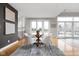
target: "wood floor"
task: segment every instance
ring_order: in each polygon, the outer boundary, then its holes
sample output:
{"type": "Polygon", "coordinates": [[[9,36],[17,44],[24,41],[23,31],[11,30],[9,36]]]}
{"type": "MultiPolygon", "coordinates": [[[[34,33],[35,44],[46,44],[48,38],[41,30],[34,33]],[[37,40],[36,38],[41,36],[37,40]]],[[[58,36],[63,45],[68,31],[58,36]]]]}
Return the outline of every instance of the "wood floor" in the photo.
{"type": "Polygon", "coordinates": [[[64,50],[64,54],[67,56],[79,56],[79,49],[75,50],[75,48],[72,48],[74,49],[67,51],[68,50],[64,50]]]}
{"type": "Polygon", "coordinates": [[[61,48],[60,46],[59,48],[64,52],[65,56],[79,56],[79,48],[74,47],[70,45],[69,45],[62,40],[58,40],[60,39],[58,38],[54,36],[55,37],[51,37],[51,41],[53,45],[57,46],[57,48],[60,44],[61,48]],[[59,44],[59,42],[60,42],[60,43],[59,44]]]}
{"type": "Polygon", "coordinates": [[[12,54],[17,48],[24,45],[25,44],[29,44],[27,39],[23,38],[20,40],[16,40],[18,41],[14,42],[8,46],[7,45],[5,49],[5,47],[0,50],[0,56],[8,56],[12,54]]]}
{"type": "MultiPolygon", "coordinates": [[[[1,50],[0,48],[0,56],[8,56],[12,54],[15,50],[18,50],[16,49],[26,44],[29,45],[27,44],[31,44],[30,43],[27,39],[23,38],[22,39],[17,41],[13,43],[8,47],[4,49],[1,50]]],[[[73,49],[72,50],[68,50],[64,49],[64,54],[67,56],[79,56],[79,49],[72,47],[73,49]]],[[[51,39],[52,44],[53,44],[58,47],[58,38],[54,37],[51,39]]],[[[63,45],[63,44],[62,43],[62,45],[63,45]]]]}
{"type": "Polygon", "coordinates": [[[57,44],[61,47],[58,47],[63,51],[66,56],[79,56],[79,47],[77,46],[78,47],[74,46],[73,46],[75,43],[72,45],[68,44],[64,41],[62,40],[57,40],[61,43],[57,44]]]}

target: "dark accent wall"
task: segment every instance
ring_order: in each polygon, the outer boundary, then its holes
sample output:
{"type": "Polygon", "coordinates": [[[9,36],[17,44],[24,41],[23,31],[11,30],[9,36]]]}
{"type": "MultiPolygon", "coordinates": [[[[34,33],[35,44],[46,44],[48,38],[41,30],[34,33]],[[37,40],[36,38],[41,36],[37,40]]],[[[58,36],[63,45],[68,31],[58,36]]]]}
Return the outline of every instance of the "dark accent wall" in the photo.
{"type": "Polygon", "coordinates": [[[17,40],[18,38],[18,13],[16,9],[11,6],[7,3],[0,3],[0,48],[1,48],[8,45],[13,42],[17,40]],[[6,6],[10,9],[15,12],[16,16],[15,14],[15,24],[14,22],[15,26],[15,32],[17,33],[11,34],[6,35],[5,32],[5,22],[9,22],[11,21],[7,21],[5,18],[5,8],[6,6]],[[11,42],[8,42],[9,41],[11,42]]]}

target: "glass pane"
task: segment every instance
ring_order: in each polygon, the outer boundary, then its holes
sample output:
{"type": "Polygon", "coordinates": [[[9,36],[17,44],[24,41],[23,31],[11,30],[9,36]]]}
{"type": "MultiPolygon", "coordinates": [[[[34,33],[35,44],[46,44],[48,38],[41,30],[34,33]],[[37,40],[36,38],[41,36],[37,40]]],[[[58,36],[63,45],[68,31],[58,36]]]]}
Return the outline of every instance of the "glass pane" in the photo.
{"type": "Polygon", "coordinates": [[[64,22],[60,23],[58,23],[58,31],[64,31],[64,22]]]}
{"type": "Polygon", "coordinates": [[[79,31],[79,23],[74,23],[74,31],[79,31]]]}
{"type": "Polygon", "coordinates": [[[79,32],[77,31],[74,32],[74,37],[79,37],[79,32]]]}
{"type": "Polygon", "coordinates": [[[79,21],[79,17],[74,17],[74,21],[79,21]]]}
{"type": "Polygon", "coordinates": [[[47,29],[48,31],[48,24],[49,26],[48,21],[44,21],[44,29],[47,29]]]}
{"type": "Polygon", "coordinates": [[[74,23],[74,37],[79,37],[79,23],[74,23]]]}
{"type": "Polygon", "coordinates": [[[58,17],[58,21],[65,21],[65,17],[58,17]]]}
{"type": "Polygon", "coordinates": [[[32,25],[31,23],[32,29],[32,34],[34,34],[35,36],[36,30],[36,21],[32,21],[32,25]]]}
{"type": "Polygon", "coordinates": [[[68,37],[72,37],[72,23],[67,23],[69,22],[65,23],[65,36],[68,37]]]}
{"type": "Polygon", "coordinates": [[[44,21],[44,35],[48,35],[48,31],[49,25],[48,21],[44,21]]]}
{"type": "Polygon", "coordinates": [[[66,20],[64,21],[73,21],[72,18],[73,17],[66,17],[66,20]]]}
{"type": "Polygon", "coordinates": [[[36,28],[36,21],[32,21],[32,25],[31,23],[32,28],[36,28]]]}
{"type": "Polygon", "coordinates": [[[40,34],[42,34],[42,21],[38,21],[37,24],[37,30],[40,30],[40,34]]]}
{"type": "Polygon", "coordinates": [[[72,21],[72,17],[58,17],[58,21],[72,21]]]}
{"type": "Polygon", "coordinates": [[[37,24],[37,30],[40,30],[41,32],[42,28],[42,21],[38,21],[37,24]]]}
{"type": "Polygon", "coordinates": [[[60,36],[64,37],[64,23],[62,22],[63,23],[58,23],[58,36],[60,36]]]}

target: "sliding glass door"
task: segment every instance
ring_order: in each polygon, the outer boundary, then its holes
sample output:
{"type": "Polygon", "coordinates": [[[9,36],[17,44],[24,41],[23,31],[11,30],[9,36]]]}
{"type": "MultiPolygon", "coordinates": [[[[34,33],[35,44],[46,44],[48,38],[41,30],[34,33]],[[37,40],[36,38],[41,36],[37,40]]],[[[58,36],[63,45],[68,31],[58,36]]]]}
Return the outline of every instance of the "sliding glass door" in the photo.
{"type": "Polygon", "coordinates": [[[65,50],[63,50],[64,51],[64,53],[69,54],[69,55],[75,55],[78,54],[79,55],[79,46],[78,45],[79,45],[78,41],[79,42],[79,17],[58,17],[57,21],[58,23],[57,23],[58,24],[58,28],[57,28],[57,35],[59,39],[59,42],[58,43],[60,44],[58,46],[59,46],[59,48],[60,48],[65,50]],[[64,44],[64,45],[63,44],[64,44]],[[61,47],[62,47],[62,48],[61,47]]]}
{"type": "Polygon", "coordinates": [[[64,37],[64,22],[59,22],[58,25],[58,37],[64,37]]]}
{"type": "Polygon", "coordinates": [[[45,36],[48,35],[49,31],[49,22],[48,21],[44,21],[43,25],[44,23],[43,27],[44,25],[43,29],[43,32],[45,36]]]}

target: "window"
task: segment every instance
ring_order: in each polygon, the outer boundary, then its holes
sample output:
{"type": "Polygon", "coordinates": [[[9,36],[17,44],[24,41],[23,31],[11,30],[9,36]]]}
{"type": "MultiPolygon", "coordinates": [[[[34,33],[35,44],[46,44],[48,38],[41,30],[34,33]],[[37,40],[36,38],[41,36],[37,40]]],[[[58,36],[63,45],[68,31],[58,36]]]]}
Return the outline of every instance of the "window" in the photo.
{"type": "Polygon", "coordinates": [[[48,35],[49,27],[48,21],[44,21],[44,34],[47,35],[48,35]]]}
{"type": "Polygon", "coordinates": [[[72,37],[72,23],[70,22],[66,22],[65,25],[65,37],[72,37]]]}
{"type": "Polygon", "coordinates": [[[65,21],[65,17],[58,17],[57,21],[65,21]]]}
{"type": "MultiPolygon", "coordinates": [[[[78,45],[79,37],[79,17],[58,17],[57,21],[58,23],[57,27],[58,25],[57,31],[57,35],[59,38],[58,42],[58,46],[61,50],[62,48],[62,51],[74,51],[74,52],[70,53],[75,55],[75,50],[76,51],[78,51],[79,49],[77,50],[72,47],[76,47],[78,45]]],[[[77,56],[79,53],[76,52],[77,56]]],[[[70,54],[69,52],[67,53],[70,54]]]]}
{"type": "Polygon", "coordinates": [[[79,17],[74,17],[74,21],[79,21],[79,17]]]}
{"type": "Polygon", "coordinates": [[[58,17],[58,21],[72,21],[72,17],[58,17]]]}
{"type": "Polygon", "coordinates": [[[40,30],[40,34],[44,34],[42,32],[43,25],[42,27],[43,24],[42,21],[37,21],[37,30],[40,30]]]}
{"type": "Polygon", "coordinates": [[[36,28],[36,21],[32,21],[31,25],[32,29],[32,34],[35,34],[36,28]]]}
{"type": "Polygon", "coordinates": [[[59,22],[58,25],[58,30],[59,28],[58,33],[59,38],[60,37],[64,37],[64,22],[59,22]]]}
{"type": "Polygon", "coordinates": [[[75,22],[74,25],[74,37],[79,37],[79,22],[75,22]]]}
{"type": "Polygon", "coordinates": [[[31,21],[31,31],[34,36],[36,34],[36,30],[40,30],[40,34],[47,35],[48,35],[49,29],[49,22],[47,21],[31,21]]]}
{"type": "Polygon", "coordinates": [[[79,37],[79,17],[58,17],[58,37],[79,37]]]}

